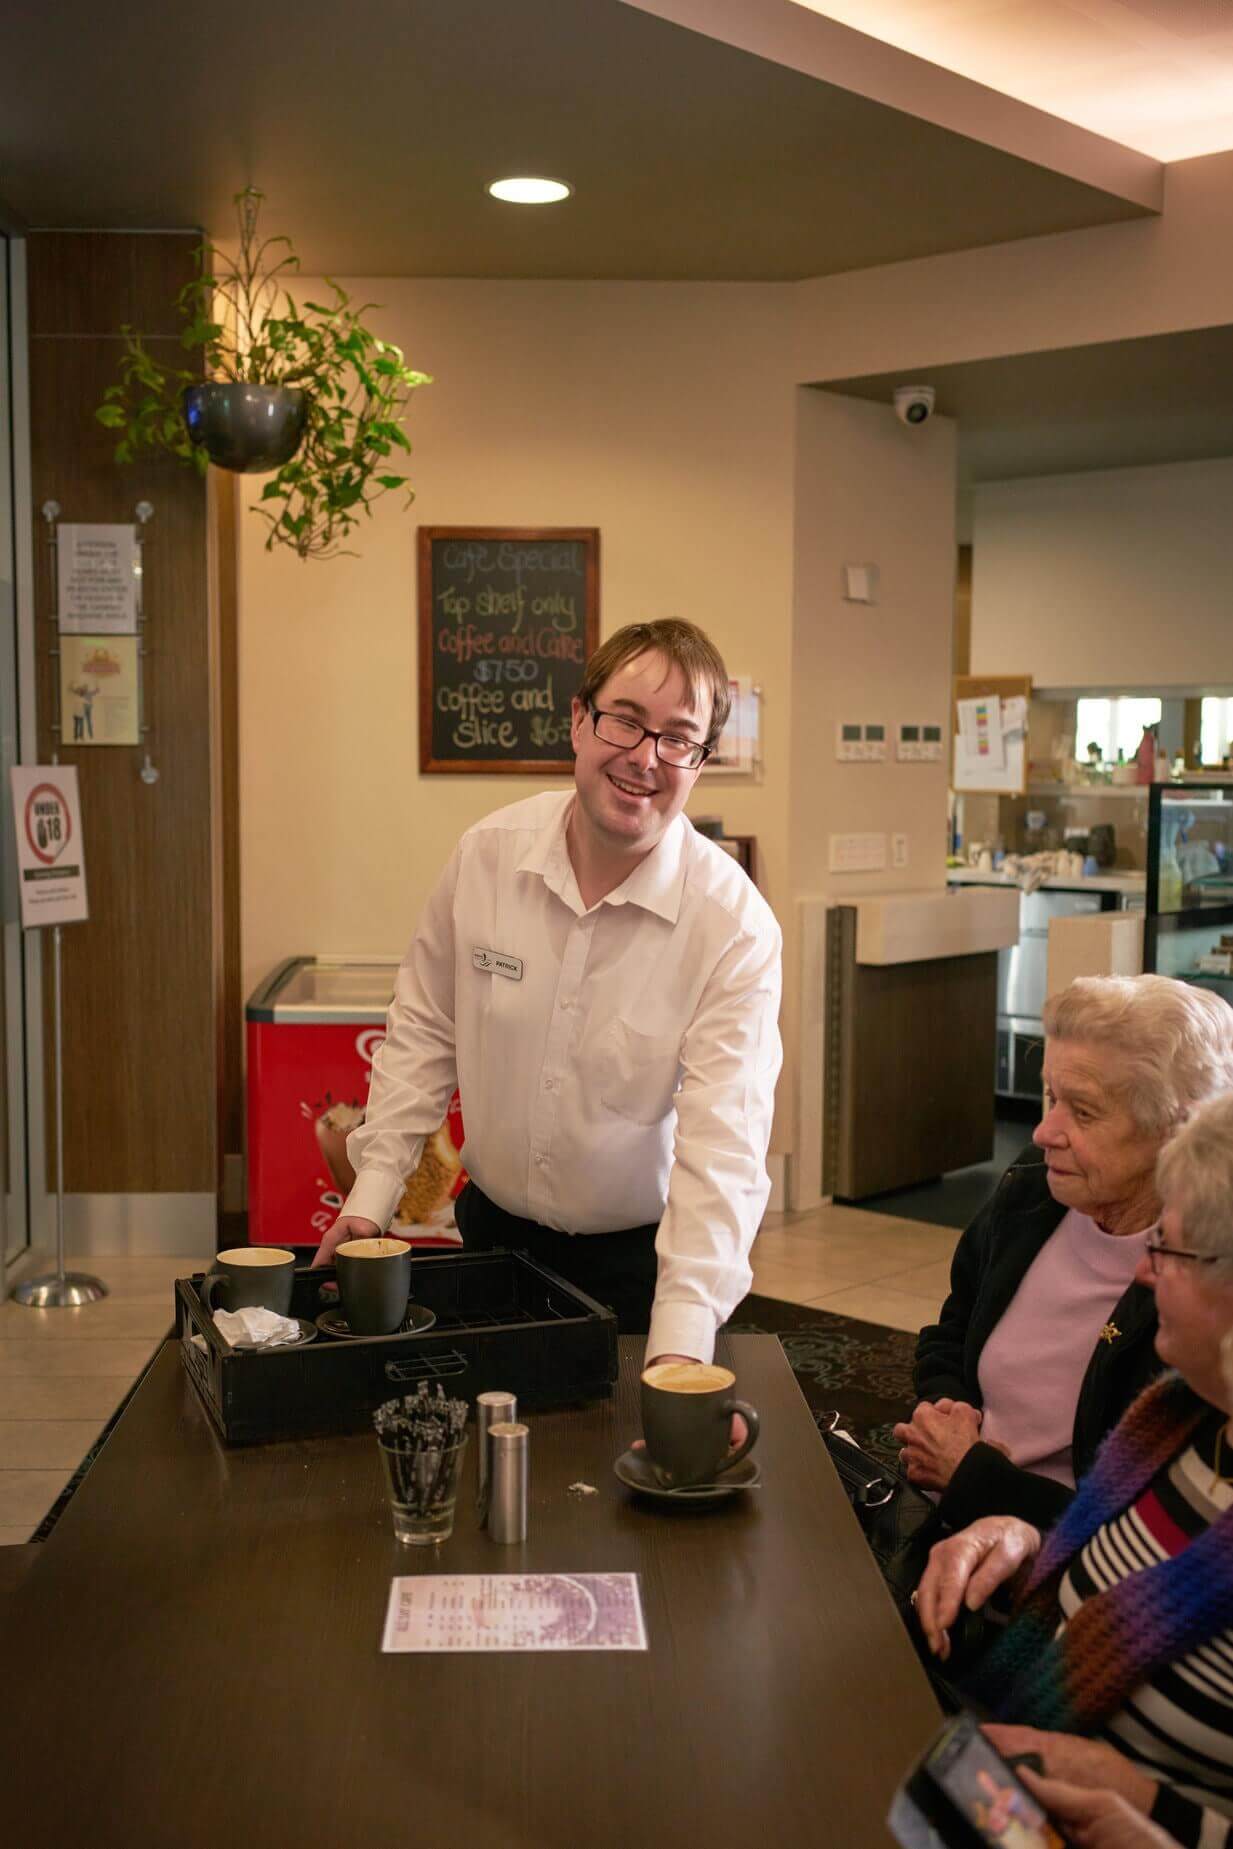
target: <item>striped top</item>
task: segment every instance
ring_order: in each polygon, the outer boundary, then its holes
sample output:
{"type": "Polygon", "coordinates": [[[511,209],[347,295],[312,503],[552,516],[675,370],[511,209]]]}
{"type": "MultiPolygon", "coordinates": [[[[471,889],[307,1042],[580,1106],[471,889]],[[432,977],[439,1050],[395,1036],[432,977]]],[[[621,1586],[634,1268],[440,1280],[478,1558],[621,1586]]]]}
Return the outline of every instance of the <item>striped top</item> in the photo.
{"type": "MultiPolygon", "coordinates": [[[[1233,1631],[1225,1630],[1198,1649],[1156,1672],[1107,1722],[1099,1734],[1163,1783],[1161,1798],[1152,1817],[1190,1849],[1222,1849],[1233,1844],[1233,1631]]],[[[1128,1509],[1100,1527],[1064,1574],[1058,1594],[1064,1629],[1084,1601],[1134,1573],[1178,1554],[1233,1503],[1233,1483],[1216,1475],[1217,1443],[1228,1415],[1215,1413],[1200,1425],[1190,1443],[1128,1509]]],[[[1220,1458],[1221,1470],[1233,1472],[1233,1444],[1226,1436],[1220,1458]]]]}

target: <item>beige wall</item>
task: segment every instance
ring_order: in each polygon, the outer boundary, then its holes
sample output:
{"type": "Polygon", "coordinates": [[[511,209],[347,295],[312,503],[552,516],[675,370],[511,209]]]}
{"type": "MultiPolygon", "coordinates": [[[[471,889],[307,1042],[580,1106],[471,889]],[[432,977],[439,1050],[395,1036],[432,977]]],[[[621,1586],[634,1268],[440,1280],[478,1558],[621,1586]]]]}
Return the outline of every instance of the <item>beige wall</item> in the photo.
{"type": "MultiPolygon", "coordinates": [[[[360,297],[385,304],[375,324],[436,380],[416,397],[410,421],[417,500],[409,515],[384,505],[359,537],[360,557],[304,566],[288,552],[265,553],[255,514],[243,515],[240,632],[243,949],[245,992],[282,956],[302,952],[402,951],[431,884],[461,831],[485,812],[545,787],[532,778],[419,775],[416,724],[415,524],[594,525],[601,529],[602,631],[639,618],[679,615],[700,621],[717,640],[733,672],[751,674],[765,686],[765,767],[759,779],[699,779],[691,809],[721,812],[731,830],[758,835],[770,900],[781,908],[786,892],[793,399],[783,362],[788,293],[776,288],[380,281],[349,284],[360,297]]],[[[262,484],[244,483],[250,505],[262,484]]]]}
{"type": "Polygon", "coordinates": [[[1233,681],[1233,459],[984,484],[974,494],[973,671],[979,674],[1029,673],[1039,687],[1118,686],[1156,691],[1169,687],[1221,686],[1233,681]]]}
{"type": "Polygon", "coordinates": [[[843,898],[864,892],[934,887],[944,885],[947,766],[897,762],[893,735],[900,721],[948,723],[956,551],[954,529],[956,425],[940,416],[918,431],[899,424],[890,406],[803,389],[798,402],[790,832],[795,893],[843,898]],[[885,873],[834,874],[829,871],[830,834],[871,830],[908,836],[908,865],[885,873]],[[883,721],[888,731],[886,763],[837,762],[836,729],[844,719],[883,721]],[[842,565],[873,561],[879,568],[878,602],[871,607],[843,600],[842,565]]]}
{"type": "Polygon", "coordinates": [[[1161,217],[998,245],[796,284],[798,322],[792,375],[801,382],[835,380],[902,366],[909,368],[1121,339],[1233,322],[1233,152],[1173,164],[1166,169],[1165,208],[1161,217]]]}
{"type": "Polygon", "coordinates": [[[785,1037],[790,1094],[781,1098],[781,1120],[795,1154],[788,1180],[789,1203],[803,1209],[821,1197],[824,907],[867,892],[940,888],[945,878],[946,764],[901,764],[895,759],[894,734],[901,721],[948,723],[955,570],[955,425],[940,416],[918,431],[903,427],[890,407],[803,388],[798,394],[791,754],[789,829],[795,903],[785,926],[785,1037]],[[830,834],[868,831],[907,835],[908,866],[876,873],[831,873],[830,834]],[[844,720],[880,721],[888,728],[889,756],[883,763],[840,763],[836,756],[837,725],[844,720]],[[842,598],[842,566],[871,561],[879,568],[878,602],[870,607],[842,598]]]}

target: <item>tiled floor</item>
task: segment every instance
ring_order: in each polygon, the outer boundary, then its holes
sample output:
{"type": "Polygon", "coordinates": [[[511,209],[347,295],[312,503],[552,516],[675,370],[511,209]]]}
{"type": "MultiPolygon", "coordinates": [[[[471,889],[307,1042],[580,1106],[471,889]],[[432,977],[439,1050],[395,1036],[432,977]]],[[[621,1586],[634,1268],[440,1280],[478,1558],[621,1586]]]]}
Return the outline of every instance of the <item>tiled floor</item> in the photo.
{"type": "Polygon", "coordinates": [[[200,1257],[122,1257],[76,1261],[74,1267],[101,1277],[112,1293],[97,1303],[73,1309],[35,1311],[8,1300],[0,1305],[0,1545],[26,1542],[174,1321],[173,1280],[204,1267],[200,1257]]]}
{"type": "Polygon", "coordinates": [[[949,1264],[959,1233],[954,1229],[850,1207],[826,1206],[804,1214],[768,1214],[753,1250],[754,1291],[780,1300],[821,1306],[840,1314],[914,1332],[935,1318],[949,1287],[949,1264]]]}
{"type": "MultiPolygon", "coordinates": [[[[0,1304],[0,1545],[27,1541],[174,1320],[173,1279],[203,1268],[202,1258],[161,1257],[100,1257],[83,1266],[107,1281],[112,1294],[98,1303],[73,1310],[33,1311],[11,1301],[0,1304]]],[[[753,1252],[754,1290],[765,1295],[911,1331],[934,1319],[948,1288],[949,1262],[958,1234],[952,1229],[856,1208],[829,1206],[804,1214],[768,1214],[753,1252]]]]}

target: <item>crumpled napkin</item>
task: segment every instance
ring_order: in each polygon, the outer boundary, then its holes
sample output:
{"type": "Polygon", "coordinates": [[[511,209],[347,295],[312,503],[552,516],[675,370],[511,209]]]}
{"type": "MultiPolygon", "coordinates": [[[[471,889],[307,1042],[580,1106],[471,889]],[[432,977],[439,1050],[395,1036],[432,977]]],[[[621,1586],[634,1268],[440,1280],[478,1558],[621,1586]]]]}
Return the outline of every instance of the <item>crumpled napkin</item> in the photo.
{"type": "Polygon", "coordinates": [[[263,1308],[249,1307],[231,1313],[221,1309],[214,1311],[214,1324],[225,1341],[232,1346],[240,1344],[263,1347],[273,1347],[299,1340],[301,1332],[298,1321],[263,1308]]]}

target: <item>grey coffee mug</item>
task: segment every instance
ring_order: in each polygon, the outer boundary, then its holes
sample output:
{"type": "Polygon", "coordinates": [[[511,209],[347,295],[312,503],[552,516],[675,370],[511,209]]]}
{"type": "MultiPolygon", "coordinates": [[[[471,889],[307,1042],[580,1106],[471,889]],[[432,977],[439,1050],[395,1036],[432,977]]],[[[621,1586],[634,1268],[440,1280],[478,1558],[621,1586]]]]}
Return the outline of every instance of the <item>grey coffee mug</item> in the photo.
{"type": "Polygon", "coordinates": [[[736,1377],[727,1369],[713,1364],[665,1362],[652,1365],[641,1375],[641,1413],[648,1458],[667,1488],[714,1482],[748,1455],[759,1435],[759,1415],[749,1403],[732,1395],[736,1377]],[[746,1441],[734,1451],[728,1451],[732,1414],[741,1413],[748,1428],[746,1441]]]}
{"type": "Polygon", "coordinates": [[[348,1325],[354,1335],[373,1336],[391,1334],[403,1323],[410,1295],[411,1257],[409,1246],[389,1236],[346,1241],[336,1249],[334,1259],[342,1307],[348,1325]]]}
{"type": "Polygon", "coordinates": [[[199,1294],[208,1314],[219,1308],[232,1312],[244,1308],[266,1308],[286,1317],[290,1312],[295,1276],[295,1254],[285,1249],[270,1247],[249,1247],[226,1250],[216,1255],[210,1272],[203,1280],[199,1294]]]}

